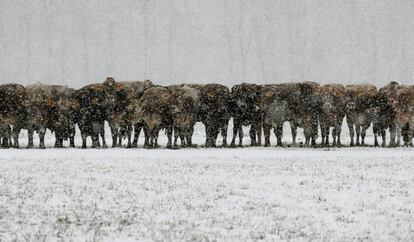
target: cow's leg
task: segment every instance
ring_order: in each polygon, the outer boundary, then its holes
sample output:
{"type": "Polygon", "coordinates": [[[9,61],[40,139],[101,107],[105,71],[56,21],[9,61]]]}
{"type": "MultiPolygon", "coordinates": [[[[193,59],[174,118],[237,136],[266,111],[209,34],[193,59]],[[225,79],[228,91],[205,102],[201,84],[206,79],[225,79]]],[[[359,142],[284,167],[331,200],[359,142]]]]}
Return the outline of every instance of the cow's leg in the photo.
{"type": "Polygon", "coordinates": [[[241,123],[239,126],[238,124],[238,131],[239,141],[239,145],[237,146],[242,147],[243,145],[243,137],[244,135],[241,123]]]}
{"type": "Polygon", "coordinates": [[[132,143],[131,139],[133,127],[132,128],[132,124],[128,124],[126,128],[127,128],[127,148],[132,148],[132,143]]]}
{"type": "Polygon", "coordinates": [[[82,148],[85,149],[87,148],[87,136],[86,132],[81,132],[82,144],[82,148]]]}
{"type": "Polygon", "coordinates": [[[33,128],[29,127],[31,128],[28,128],[28,143],[27,148],[32,148],[34,147],[33,136],[34,132],[33,128]]]}
{"type": "Polygon", "coordinates": [[[282,140],[283,128],[283,124],[277,124],[277,125],[274,129],[274,133],[276,137],[277,141],[276,146],[282,146],[282,140]]]}
{"type": "Polygon", "coordinates": [[[138,148],[138,141],[139,137],[142,127],[142,125],[138,123],[134,125],[134,139],[132,143],[132,147],[136,148],[137,146],[138,148]]]}
{"type": "Polygon", "coordinates": [[[292,144],[293,146],[297,146],[297,126],[292,124],[291,122],[290,124],[291,130],[292,140],[292,144]]]}
{"type": "Polygon", "coordinates": [[[233,135],[232,140],[230,145],[231,147],[235,147],[235,143],[237,135],[239,131],[239,126],[241,125],[236,117],[233,121],[233,135]]]}
{"type": "Polygon", "coordinates": [[[406,137],[408,138],[406,138],[407,144],[405,144],[405,146],[410,147],[414,146],[413,145],[412,138],[413,140],[413,129],[409,124],[409,128],[408,126],[406,137]]]}
{"type": "Polygon", "coordinates": [[[174,148],[178,148],[177,141],[178,141],[179,133],[178,128],[177,126],[173,126],[174,140],[173,146],[174,148]]]}
{"type": "Polygon", "coordinates": [[[92,132],[91,136],[92,140],[92,148],[98,148],[100,146],[99,143],[99,123],[93,122],[92,125],[92,132]]]}
{"type": "Polygon", "coordinates": [[[395,122],[391,122],[389,125],[390,139],[389,143],[389,147],[395,147],[396,145],[396,124],[395,122]]]}
{"type": "Polygon", "coordinates": [[[71,135],[69,139],[70,139],[70,147],[75,148],[75,136],[73,135],[71,135]]]}
{"type": "Polygon", "coordinates": [[[116,146],[121,147],[122,147],[122,143],[126,130],[125,132],[125,128],[121,127],[119,127],[118,130],[118,145],[116,146]]]}
{"type": "MultiPolygon", "coordinates": [[[[105,124],[104,122],[100,122],[98,128],[99,126],[99,133],[101,137],[102,141],[102,148],[107,148],[105,137],[105,128],[104,124],[105,124]]],[[[98,147],[99,145],[99,135],[98,137],[98,147]]]]}
{"type": "MultiPolygon", "coordinates": [[[[331,133],[332,139],[332,146],[335,147],[336,145],[336,129],[334,126],[331,133]]],[[[329,138],[329,133],[328,136],[329,138]]]]}
{"type": "Polygon", "coordinates": [[[380,131],[382,139],[382,147],[386,147],[386,131],[382,126],[380,130],[380,131]]]}
{"type": "Polygon", "coordinates": [[[396,146],[400,146],[401,144],[401,129],[402,129],[401,125],[397,124],[396,127],[396,137],[397,141],[396,142],[396,146]]]}
{"type": "MultiPolygon", "coordinates": [[[[226,123],[222,124],[221,131],[222,139],[223,137],[222,147],[227,147],[227,132],[228,122],[224,122],[226,123]]],[[[240,139],[239,142],[239,147],[242,143],[242,139],[240,139]]],[[[242,127],[239,128],[242,129],[242,127]]],[[[240,132],[239,135],[240,137],[240,132]]]]}
{"type": "Polygon", "coordinates": [[[54,148],[62,148],[63,146],[63,136],[62,132],[58,131],[55,131],[55,141],[54,148]]]}
{"type": "MultiPolygon", "coordinates": [[[[172,147],[172,137],[173,129],[172,125],[167,125],[166,129],[166,133],[168,140],[167,144],[167,148],[171,149],[172,147]]],[[[157,133],[157,137],[158,139],[158,135],[157,133]]]]}
{"type": "Polygon", "coordinates": [[[308,147],[310,146],[311,139],[312,137],[312,132],[311,127],[304,126],[304,130],[305,142],[305,146],[308,147]]]}
{"type": "Polygon", "coordinates": [[[190,127],[186,134],[187,147],[193,147],[192,141],[192,137],[194,130],[194,128],[192,127],[190,127]]]}
{"type": "Polygon", "coordinates": [[[338,124],[336,128],[336,139],[337,137],[336,143],[337,147],[340,147],[341,145],[341,136],[342,128],[340,124],[338,124]]]}
{"type": "Polygon", "coordinates": [[[325,126],[323,131],[324,133],[325,139],[324,143],[325,141],[325,146],[329,146],[329,141],[330,127],[326,125],[325,126]]]}
{"type": "Polygon", "coordinates": [[[44,140],[46,131],[46,127],[41,127],[39,131],[40,144],[39,145],[40,148],[43,149],[45,148],[44,140]]]}
{"type": "Polygon", "coordinates": [[[267,124],[265,124],[263,125],[264,139],[265,139],[264,144],[265,147],[269,147],[270,145],[270,132],[271,126],[267,124]]]}
{"type": "Polygon", "coordinates": [[[378,139],[378,135],[380,130],[379,127],[378,123],[374,122],[373,125],[374,141],[374,147],[378,147],[379,146],[378,139]]]}
{"type": "MultiPolygon", "coordinates": [[[[118,146],[118,141],[119,131],[115,124],[111,123],[110,122],[110,127],[112,139],[112,148],[114,148],[118,146]]],[[[119,139],[121,139],[120,137],[119,139]]]]}
{"type": "Polygon", "coordinates": [[[325,123],[323,122],[322,121],[320,125],[321,133],[321,146],[324,147],[325,145],[325,123]]]}
{"type": "Polygon", "coordinates": [[[361,128],[361,145],[364,146],[365,144],[366,130],[367,130],[369,126],[363,125],[361,128]]]}
{"type": "MultiPolygon", "coordinates": [[[[155,128],[153,136],[153,148],[159,148],[158,141],[159,134],[160,128],[158,127],[156,128],[155,128]]],[[[171,146],[171,142],[169,145],[171,146]]],[[[167,143],[167,147],[168,149],[168,145],[167,143]]]]}
{"type": "Polygon", "coordinates": [[[180,143],[181,147],[185,147],[186,146],[186,142],[184,133],[184,129],[185,128],[182,127],[178,128],[178,134],[177,132],[179,139],[180,137],[180,143]]]}
{"type": "MultiPolygon", "coordinates": [[[[13,140],[13,147],[15,148],[19,148],[19,136],[21,129],[20,125],[15,127],[14,126],[12,131],[11,129],[11,133],[13,140]]],[[[10,141],[11,143],[11,140],[10,141]]]]}
{"type": "Polygon", "coordinates": [[[3,136],[5,137],[0,137],[0,140],[1,148],[7,148],[9,147],[9,143],[8,136],[3,136]]]}
{"type": "Polygon", "coordinates": [[[262,124],[261,126],[260,121],[258,121],[259,123],[256,127],[256,131],[257,139],[256,146],[261,146],[262,136],[262,124]]]}
{"type": "Polygon", "coordinates": [[[356,146],[359,146],[360,145],[360,141],[361,127],[359,124],[355,124],[356,138],[356,146]]]}
{"type": "Polygon", "coordinates": [[[151,134],[149,129],[147,125],[145,124],[143,128],[144,132],[144,138],[145,136],[144,143],[144,148],[145,148],[149,149],[151,145],[150,142],[151,138],[151,134]]]}
{"type": "Polygon", "coordinates": [[[249,133],[251,142],[250,143],[251,146],[256,146],[257,142],[256,144],[256,130],[257,132],[256,124],[254,123],[252,123],[250,129],[249,133]]]}
{"type": "Polygon", "coordinates": [[[349,128],[350,141],[350,145],[351,147],[354,146],[354,138],[355,132],[353,123],[348,120],[347,119],[348,130],[349,128]]]}

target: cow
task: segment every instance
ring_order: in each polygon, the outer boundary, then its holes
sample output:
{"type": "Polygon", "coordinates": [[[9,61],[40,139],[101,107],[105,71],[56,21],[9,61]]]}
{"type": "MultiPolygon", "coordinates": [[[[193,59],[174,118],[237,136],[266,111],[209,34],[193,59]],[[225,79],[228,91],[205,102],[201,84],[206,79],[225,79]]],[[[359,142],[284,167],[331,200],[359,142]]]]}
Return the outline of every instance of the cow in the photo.
{"type": "Polygon", "coordinates": [[[345,89],[346,95],[346,117],[350,135],[350,146],[358,145],[365,145],[365,141],[366,131],[375,120],[377,120],[378,107],[377,106],[377,90],[375,86],[370,84],[357,84],[353,85],[346,85],[345,89]],[[354,131],[356,134],[356,140],[354,144],[354,131]],[[361,137],[361,143],[359,142],[361,137]]]}
{"type": "Polygon", "coordinates": [[[75,147],[75,128],[77,113],[79,107],[79,103],[75,98],[75,89],[64,86],[56,85],[52,85],[52,100],[53,104],[50,111],[50,117],[48,120],[47,128],[48,128],[55,133],[55,148],[63,148],[63,141],[69,139],[69,147],[75,147]]]}
{"type": "Polygon", "coordinates": [[[251,146],[255,146],[259,144],[261,139],[261,127],[260,123],[261,121],[260,110],[259,106],[261,90],[260,89],[260,85],[247,83],[243,83],[238,85],[233,86],[231,90],[230,107],[231,116],[233,117],[233,137],[231,143],[231,147],[234,147],[237,134],[239,135],[239,147],[243,146],[243,132],[242,125],[251,125],[250,132],[251,146]]]}
{"type": "Polygon", "coordinates": [[[13,144],[13,148],[19,148],[19,142],[18,137],[21,130],[24,126],[24,123],[26,115],[26,110],[24,104],[27,99],[27,95],[25,87],[21,85],[17,84],[4,84],[0,86],[0,128],[3,134],[3,141],[2,146],[9,147],[13,144]]]}
{"type": "Polygon", "coordinates": [[[395,93],[395,99],[391,99],[391,104],[395,113],[396,128],[397,132],[398,139],[397,144],[399,143],[399,136],[403,136],[404,146],[413,146],[412,142],[414,129],[414,85],[399,85],[395,93]]]}
{"type": "Polygon", "coordinates": [[[318,115],[320,112],[321,105],[320,96],[320,86],[318,83],[310,81],[304,81],[299,83],[297,92],[299,96],[299,100],[294,100],[292,107],[294,116],[291,124],[293,143],[295,144],[296,135],[296,131],[297,127],[301,127],[304,131],[305,141],[305,146],[316,146],[316,140],[318,136],[318,115]]]}
{"type": "Polygon", "coordinates": [[[378,113],[378,117],[375,124],[374,129],[375,143],[378,144],[377,138],[378,134],[382,136],[382,146],[386,146],[386,134],[385,130],[389,128],[390,136],[389,147],[400,146],[400,133],[398,133],[397,142],[396,141],[396,136],[397,132],[396,125],[396,114],[393,106],[391,105],[395,102],[397,89],[400,87],[400,84],[396,82],[391,82],[378,90],[376,101],[377,101],[378,113]]]}
{"type": "Polygon", "coordinates": [[[173,123],[171,113],[170,105],[172,96],[171,92],[168,88],[160,86],[154,86],[147,89],[144,93],[140,100],[137,102],[137,106],[140,106],[136,112],[136,117],[140,118],[143,121],[144,125],[145,142],[144,144],[145,148],[158,148],[158,137],[160,129],[165,129],[168,139],[167,148],[172,148],[172,127],[173,123]]]}
{"type": "Polygon", "coordinates": [[[179,136],[180,138],[182,147],[193,147],[192,136],[194,132],[194,126],[196,122],[200,121],[199,116],[201,89],[201,85],[189,84],[183,84],[181,85],[172,85],[168,87],[172,94],[170,108],[171,106],[171,113],[173,122],[174,136],[174,147],[177,148],[177,142],[179,136]]]}
{"type": "MultiPolygon", "coordinates": [[[[282,146],[283,123],[288,122],[293,122],[295,115],[293,110],[298,105],[299,99],[299,83],[281,83],[283,84],[263,85],[261,87],[260,107],[263,131],[265,139],[264,147],[270,146],[270,132],[273,127],[277,141],[276,146],[282,146]]],[[[293,131],[293,126],[291,126],[292,130],[292,134],[296,134],[296,127],[293,131]]],[[[296,145],[296,137],[293,137],[293,144],[296,145]]]]}
{"type": "Polygon", "coordinates": [[[206,134],[206,140],[205,147],[215,147],[216,145],[217,136],[220,132],[223,138],[222,146],[225,147],[227,146],[227,132],[228,124],[230,117],[229,103],[230,99],[230,92],[229,88],[223,85],[214,83],[205,85],[201,88],[200,107],[200,117],[202,122],[205,126],[206,134]]]}
{"type": "Polygon", "coordinates": [[[57,108],[56,103],[54,100],[54,95],[52,86],[40,83],[35,84],[26,86],[27,98],[25,102],[24,101],[27,116],[26,114],[25,126],[28,131],[28,143],[27,148],[33,148],[34,146],[33,138],[34,132],[39,132],[39,148],[44,149],[45,147],[44,140],[47,129],[53,117],[52,112],[53,109],[57,108]]]}
{"type": "Polygon", "coordinates": [[[137,100],[141,98],[146,89],[155,85],[150,80],[142,81],[121,81],[115,82],[115,79],[108,76],[104,82],[107,113],[108,122],[111,130],[112,140],[112,147],[122,146],[122,138],[126,136],[128,140],[127,148],[137,147],[137,144],[140,131],[144,124],[139,120],[132,122],[132,117],[134,109],[132,105],[133,100],[137,100]],[[134,141],[131,142],[132,127],[135,127],[135,134],[134,141]]]}
{"type": "Polygon", "coordinates": [[[341,146],[341,139],[340,139],[342,123],[345,116],[346,115],[345,88],[342,84],[326,84],[321,87],[320,97],[321,101],[321,111],[319,117],[321,132],[322,139],[321,146],[329,146],[329,137],[330,127],[333,127],[332,134],[333,146],[341,146]]]}
{"type": "Polygon", "coordinates": [[[92,148],[96,148],[101,146],[99,140],[100,135],[102,139],[102,148],[106,148],[105,134],[104,123],[107,118],[107,112],[105,94],[105,86],[101,83],[96,84],[91,84],[83,87],[75,91],[75,99],[79,104],[79,108],[77,114],[76,121],[78,124],[81,133],[82,143],[82,148],[87,148],[87,137],[91,135],[92,141],[92,148]]]}

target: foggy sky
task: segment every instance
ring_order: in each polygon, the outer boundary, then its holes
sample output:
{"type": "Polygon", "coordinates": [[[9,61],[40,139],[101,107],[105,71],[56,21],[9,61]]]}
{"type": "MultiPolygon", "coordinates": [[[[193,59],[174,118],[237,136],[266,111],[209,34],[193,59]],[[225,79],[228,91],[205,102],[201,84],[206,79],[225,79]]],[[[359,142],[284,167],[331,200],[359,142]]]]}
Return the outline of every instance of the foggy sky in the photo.
{"type": "Polygon", "coordinates": [[[179,83],[183,82],[194,83],[220,82],[229,85],[242,82],[273,83],[308,79],[323,83],[330,82],[349,83],[370,82],[380,86],[391,80],[413,84],[414,74],[414,1],[408,0],[395,1],[377,0],[344,1],[324,0],[175,0],[94,0],[87,1],[73,0],[0,0],[0,83],[17,82],[26,84],[38,82],[64,84],[78,88],[87,83],[102,82],[107,75],[119,80],[139,80],[150,79],[159,84],[179,83]]]}

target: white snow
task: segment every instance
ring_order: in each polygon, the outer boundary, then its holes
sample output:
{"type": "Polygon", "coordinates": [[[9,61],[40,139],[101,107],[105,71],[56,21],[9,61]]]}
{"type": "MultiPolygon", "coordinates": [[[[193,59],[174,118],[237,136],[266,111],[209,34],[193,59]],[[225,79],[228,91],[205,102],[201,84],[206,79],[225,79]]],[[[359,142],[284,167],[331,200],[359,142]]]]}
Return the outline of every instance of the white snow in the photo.
{"type": "MultiPolygon", "coordinates": [[[[0,150],[0,240],[54,241],[58,240],[91,241],[113,241],[158,240],[171,241],[194,240],[199,241],[224,240],[239,241],[243,240],[344,241],[367,240],[375,241],[414,240],[414,217],[412,213],[414,209],[414,150],[410,148],[329,148],[325,149],[258,147],[254,148],[191,149],[169,150],[123,149],[54,149],[38,150],[14,149],[0,150]]],[[[198,144],[202,143],[202,133],[199,126],[195,136],[198,144]]],[[[48,135],[47,144],[51,147],[53,139],[48,135]]]]}

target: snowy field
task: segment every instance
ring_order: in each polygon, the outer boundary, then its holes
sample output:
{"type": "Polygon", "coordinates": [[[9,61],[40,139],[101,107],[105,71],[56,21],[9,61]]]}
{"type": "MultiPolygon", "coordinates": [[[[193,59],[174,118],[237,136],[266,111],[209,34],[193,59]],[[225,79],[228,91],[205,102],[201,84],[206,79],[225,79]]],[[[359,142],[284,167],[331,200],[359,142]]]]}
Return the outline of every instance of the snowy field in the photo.
{"type": "MultiPolygon", "coordinates": [[[[38,150],[14,149],[0,150],[0,241],[128,241],[143,240],[174,241],[191,240],[200,241],[281,240],[304,241],[410,241],[414,240],[414,148],[374,148],[370,147],[313,149],[309,148],[258,148],[245,148],[158,150],[132,149],[54,149],[38,150]]],[[[202,126],[198,125],[194,140],[199,144],[203,143],[202,126]]],[[[344,130],[343,143],[348,144],[348,132],[344,130]]],[[[47,146],[53,146],[53,140],[48,134],[47,146]]],[[[162,133],[161,143],[166,144],[162,133]]],[[[289,134],[284,141],[290,142],[289,134]]],[[[368,143],[373,143],[370,135],[368,143]]]]}

